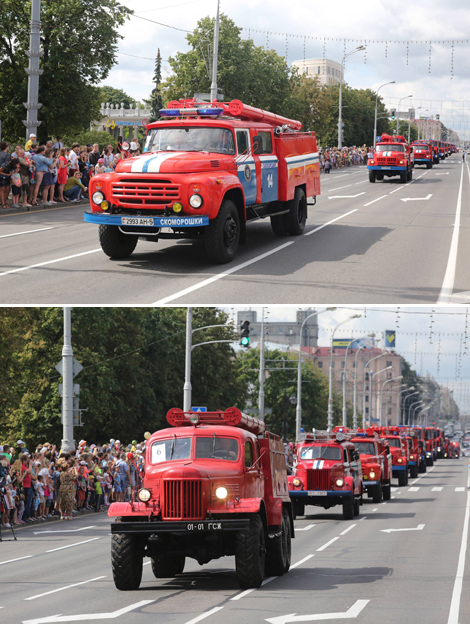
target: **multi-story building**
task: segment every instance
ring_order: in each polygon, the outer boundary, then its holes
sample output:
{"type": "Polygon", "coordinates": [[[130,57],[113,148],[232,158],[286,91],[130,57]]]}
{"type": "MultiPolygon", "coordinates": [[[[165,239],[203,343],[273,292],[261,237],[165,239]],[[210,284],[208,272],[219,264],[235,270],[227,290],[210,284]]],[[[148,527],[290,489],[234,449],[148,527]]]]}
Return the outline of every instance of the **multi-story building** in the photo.
{"type": "Polygon", "coordinates": [[[313,78],[317,77],[321,85],[330,85],[335,83],[339,83],[342,78],[344,78],[344,71],[340,63],[329,59],[319,58],[321,59],[313,59],[297,60],[292,62],[292,67],[297,68],[300,75],[306,75],[313,78]]]}
{"type": "MultiPolygon", "coordinates": [[[[425,139],[430,139],[441,140],[442,127],[442,123],[438,120],[431,118],[424,118],[420,119],[411,119],[411,122],[417,126],[420,138],[425,139]]],[[[402,118],[403,113],[400,111],[400,118],[402,118]]]]}

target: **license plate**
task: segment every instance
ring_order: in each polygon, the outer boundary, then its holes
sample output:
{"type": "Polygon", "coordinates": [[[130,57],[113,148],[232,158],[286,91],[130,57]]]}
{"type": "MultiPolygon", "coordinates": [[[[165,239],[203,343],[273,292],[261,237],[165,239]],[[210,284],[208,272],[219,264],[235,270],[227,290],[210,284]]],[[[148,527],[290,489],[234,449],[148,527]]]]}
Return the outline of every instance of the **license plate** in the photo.
{"type": "Polygon", "coordinates": [[[134,217],[121,217],[121,225],[140,226],[154,226],[154,218],[134,217]]]}
{"type": "Polygon", "coordinates": [[[218,530],[222,530],[222,522],[209,522],[207,523],[188,523],[186,527],[188,531],[218,530]]]}
{"type": "Polygon", "coordinates": [[[325,496],[327,495],[327,491],[308,491],[308,495],[311,496],[325,496]]]}

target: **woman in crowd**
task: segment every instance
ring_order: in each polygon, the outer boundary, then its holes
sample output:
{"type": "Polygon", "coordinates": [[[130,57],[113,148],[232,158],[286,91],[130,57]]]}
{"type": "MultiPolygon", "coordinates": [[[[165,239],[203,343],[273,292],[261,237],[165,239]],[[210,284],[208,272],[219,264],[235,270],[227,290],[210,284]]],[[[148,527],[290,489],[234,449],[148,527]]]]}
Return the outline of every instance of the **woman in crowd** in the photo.
{"type": "Polygon", "coordinates": [[[63,192],[65,185],[67,181],[67,173],[68,161],[66,155],[66,149],[68,149],[64,147],[60,149],[58,163],[58,173],[57,177],[58,187],[58,202],[64,202],[68,201],[64,198],[63,192]]]}
{"type": "Polygon", "coordinates": [[[60,502],[61,520],[68,520],[72,519],[72,512],[74,504],[75,492],[75,475],[73,469],[74,463],[72,459],[64,460],[59,460],[61,470],[60,481],[60,502]]]}
{"type": "Polygon", "coordinates": [[[32,199],[31,204],[34,206],[38,206],[37,198],[44,176],[48,171],[48,167],[52,166],[53,162],[52,158],[47,158],[45,155],[45,151],[46,149],[44,145],[39,146],[36,154],[33,154],[32,159],[34,162],[36,167],[35,178],[34,190],[32,199]]]}
{"type": "Polygon", "coordinates": [[[49,164],[47,170],[44,174],[42,182],[42,196],[43,204],[47,206],[53,205],[57,202],[53,201],[55,180],[55,174],[57,166],[57,158],[53,157],[53,149],[46,149],[45,154],[45,158],[52,161],[50,165],[49,164]]]}
{"type": "Polygon", "coordinates": [[[22,185],[21,188],[21,203],[23,207],[30,208],[31,204],[27,202],[30,189],[30,178],[31,174],[30,169],[32,166],[32,162],[29,154],[30,153],[26,154],[23,148],[19,146],[16,151],[16,156],[20,163],[20,173],[22,185]]]}
{"type": "Polygon", "coordinates": [[[7,208],[7,200],[10,190],[10,176],[9,163],[11,159],[9,152],[9,143],[2,141],[0,143],[0,200],[2,208],[7,208]]]}

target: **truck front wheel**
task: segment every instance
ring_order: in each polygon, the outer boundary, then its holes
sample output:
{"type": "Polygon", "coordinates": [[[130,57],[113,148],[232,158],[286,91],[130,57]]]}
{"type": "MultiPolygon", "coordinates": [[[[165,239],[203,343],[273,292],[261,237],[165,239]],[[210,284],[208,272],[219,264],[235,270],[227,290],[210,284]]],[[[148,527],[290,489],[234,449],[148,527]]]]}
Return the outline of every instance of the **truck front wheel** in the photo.
{"type": "Polygon", "coordinates": [[[390,484],[388,484],[382,486],[383,499],[386,501],[390,500],[391,496],[391,488],[390,484]]]}
{"type": "Polygon", "coordinates": [[[407,474],[404,472],[400,472],[398,476],[398,483],[399,487],[403,487],[407,485],[407,474]]]}
{"type": "Polygon", "coordinates": [[[373,503],[379,503],[382,501],[383,493],[381,484],[380,483],[377,485],[372,487],[372,497],[373,503]]]}
{"type": "Polygon", "coordinates": [[[265,572],[267,576],[280,576],[289,571],[291,559],[291,526],[288,512],[284,508],[282,519],[281,535],[271,538],[268,537],[266,553],[266,561],[265,572]]]}
{"type": "Polygon", "coordinates": [[[354,498],[355,497],[352,496],[345,498],[343,502],[343,519],[345,520],[349,520],[353,519],[354,515],[354,498]]]}
{"type": "Polygon", "coordinates": [[[405,183],[407,182],[407,178],[408,174],[407,172],[401,172],[400,175],[400,181],[401,183],[405,183]]]}
{"type": "Polygon", "coordinates": [[[413,169],[410,167],[409,171],[408,169],[407,180],[410,181],[413,179],[413,169]]]}
{"type": "Polygon", "coordinates": [[[431,169],[433,165],[430,161],[429,163],[426,164],[427,168],[427,169],[431,169]]]}
{"type": "Polygon", "coordinates": [[[247,531],[241,531],[237,533],[236,538],[235,550],[236,570],[237,579],[240,586],[245,589],[260,587],[264,578],[265,570],[266,548],[266,541],[264,527],[260,517],[255,515],[251,520],[250,527],[247,531]]]}
{"type": "Polygon", "coordinates": [[[238,212],[235,203],[227,198],[223,202],[216,218],[211,220],[209,225],[206,229],[205,238],[205,246],[207,255],[209,260],[218,264],[223,264],[232,261],[237,252],[240,238],[240,224],[238,212]]]}
{"type": "Polygon", "coordinates": [[[130,591],[138,589],[141,582],[143,566],[143,553],[136,539],[136,536],[123,534],[113,534],[111,542],[111,557],[113,578],[116,588],[122,591],[130,591]]]}
{"type": "Polygon", "coordinates": [[[183,572],[185,564],[185,556],[177,556],[171,557],[169,556],[151,557],[151,565],[153,574],[157,578],[171,578],[183,572]]]}
{"type": "Polygon", "coordinates": [[[285,215],[274,215],[270,217],[272,232],[277,236],[287,236],[288,235],[285,219],[285,215]]]}
{"type": "Polygon", "coordinates": [[[373,171],[369,171],[369,182],[374,183],[375,183],[376,179],[376,175],[375,171],[371,170],[373,171]]]}
{"type": "Polygon", "coordinates": [[[285,216],[285,222],[288,233],[295,236],[301,235],[304,231],[307,217],[307,201],[303,189],[297,188],[295,192],[294,198],[286,203],[286,207],[289,211],[285,216]]]}
{"type": "Polygon", "coordinates": [[[417,466],[411,466],[410,469],[410,478],[417,478],[418,474],[418,470],[417,466]]]}
{"type": "Polygon", "coordinates": [[[99,225],[99,239],[101,247],[106,255],[113,259],[121,259],[129,257],[134,251],[138,241],[138,236],[124,234],[118,230],[118,226],[106,225],[99,225]]]}

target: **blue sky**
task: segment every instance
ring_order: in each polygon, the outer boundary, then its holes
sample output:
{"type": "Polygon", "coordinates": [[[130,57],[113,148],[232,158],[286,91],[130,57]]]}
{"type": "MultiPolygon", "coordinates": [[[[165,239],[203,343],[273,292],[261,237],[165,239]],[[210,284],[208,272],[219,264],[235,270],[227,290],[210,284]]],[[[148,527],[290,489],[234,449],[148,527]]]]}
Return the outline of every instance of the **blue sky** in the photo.
{"type": "MultiPolygon", "coordinates": [[[[414,95],[411,105],[424,115],[440,113],[442,121],[470,138],[470,100],[463,104],[470,87],[469,44],[454,44],[452,79],[452,44],[432,43],[430,73],[429,68],[429,43],[409,45],[407,65],[407,45],[395,41],[456,41],[464,39],[470,31],[470,10],[468,2],[457,0],[450,3],[434,0],[415,0],[410,3],[393,3],[382,0],[336,0],[335,4],[298,0],[293,7],[280,0],[268,0],[269,11],[265,0],[240,0],[236,3],[221,0],[221,10],[242,27],[251,28],[251,35],[256,45],[267,45],[267,35],[253,30],[269,31],[269,46],[285,56],[287,32],[287,62],[304,58],[304,36],[339,39],[326,41],[326,56],[341,63],[345,39],[366,39],[390,43],[368,43],[366,58],[360,51],[347,59],[345,81],[355,88],[375,88],[394,79],[396,83],[381,90],[388,105],[396,104],[399,97],[414,95]]],[[[118,63],[104,83],[123,89],[140,101],[150,94],[156,49],[160,47],[163,59],[188,48],[184,33],[133,17],[119,30],[124,38],[119,44],[118,63]],[[135,58],[125,54],[149,58],[135,58]]],[[[137,15],[191,31],[200,19],[207,15],[215,16],[217,0],[123,0],[123,4],[135,10],[137,15]]],[[[307,58],[323,57],[323,40],[305,39],[305,54],[307,58]]],[[[351,51],[361,43],[346,40],[346,52],[351,51]]],[[[163,64],[164,77],[170,73],[168,62],[163,64]]]]}

